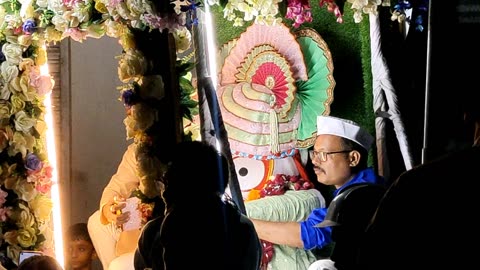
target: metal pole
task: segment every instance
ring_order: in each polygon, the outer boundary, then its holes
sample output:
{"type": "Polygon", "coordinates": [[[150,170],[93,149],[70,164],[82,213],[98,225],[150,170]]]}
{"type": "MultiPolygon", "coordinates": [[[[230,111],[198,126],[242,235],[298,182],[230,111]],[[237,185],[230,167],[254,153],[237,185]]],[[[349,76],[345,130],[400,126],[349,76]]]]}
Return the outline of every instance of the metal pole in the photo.
{"type": "MultiPolygon", "coordinates": [[[[233,160],[230,149],[227,132],[225,128],[220,109],[216,95],[215,88],[213,84],[211,76],[217,76],[214,74],[208,75],[206,48],[207,43],[205,36],[206,28],[201,25],[195,25],[193,29],[193,33],[195,45],[197,83],[200,106],[204,106],[205,100],[208,106],[204,111],[209,111],[209,117],[204,115],[203,119],[205,120],[209,119],[211,124],[213,124],[213,130],[216,138],[220,143],[221,147],[220,151],[224,154],[228,161],[230,170],[229,186],[232,198],[236,205],[243,214],[246,214],[246,211],[237,176],[233,160]]],[[[206,15],[200,10],[196,10],[197,15],[206,15]]],[[[199,24],[205,20],[199,19],[199,24]]],[[[208,133],[208,130],[204,130],[203,133],[208,133]]],[[[206,135],[211,137],[211,133],[206,135]]]]}
{"type": "Polygon", "coordinates": [[[428,6],[428,14],[427,35],[426,70],[425,96],[424,111],[424,129],[423,144],[421,161],[422,165],[427,160],[428,142],[428,125],[429,115],[430,93],[430,83],[431,79],[430,74],[431,52],[431,28],[432,0],[430,0],[428,6]]]}

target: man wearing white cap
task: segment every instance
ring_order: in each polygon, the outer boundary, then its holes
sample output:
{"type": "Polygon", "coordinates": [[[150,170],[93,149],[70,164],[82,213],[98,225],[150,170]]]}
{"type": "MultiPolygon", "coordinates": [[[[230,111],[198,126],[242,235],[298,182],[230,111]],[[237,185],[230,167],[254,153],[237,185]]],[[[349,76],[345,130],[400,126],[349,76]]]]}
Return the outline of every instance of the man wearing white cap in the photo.
{"type": "MultiPolygon", "coordinates": [[[[373,169],[368,167],[368,152],[374,139],[367,131],[352,121],[330,116],[317,116],[317,136],[313,149],[309,153],[317,179],[322,184],[335,186],[334,198],[349,186],[364,183],[383,185],[384,181],[382,177],[378,176],[373,169]]],[[[327,213],[327,208],[319,208],[312,211],[307,219],[301,222],[275,222],[259,220],[252,220],[259,236],[263,240],[276,244],[285,245],[306,249],[321,248],[332,242],[332,227],[319,227],[318,224],[324,221],[327,213]]],[[[359,200],[355,207],[361,209],[362,200],[359,200]]],[[[344,268],[336,266],[339,270],[344,268]]]]}

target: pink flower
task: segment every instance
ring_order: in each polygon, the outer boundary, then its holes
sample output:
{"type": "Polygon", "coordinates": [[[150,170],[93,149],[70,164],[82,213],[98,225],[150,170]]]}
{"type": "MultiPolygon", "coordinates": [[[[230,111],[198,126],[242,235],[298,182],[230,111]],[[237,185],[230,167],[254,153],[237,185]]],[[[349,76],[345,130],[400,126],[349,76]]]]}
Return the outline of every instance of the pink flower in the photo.
{"type": "Polygon", "coordinates": [[[294,21],[293,25],[296,29],[297,28],[302,24],[305,22],[312,22],[311,8],[308,1],[303,0],[290,0],[288,3],[287,9],[286,18],[294,21]]]}
{"type": "Polygon", "coordinates": [[[4,206],[2,205],[6,202],[6,198],[8,195],[8,193],[3,190],[0,189],[0,206],[4,206]]]}
{"type": "Polygon", "coordinates": [[[77,3],[82,2],[84,1],[81,0],[62,0],[62,1],[65,6],[72,7],[76,5],[77,3]]]}
{"type": "Polygon", "coordinates": [[[86,40],[88,32],[81,31],[77,28],[68,28],[64,33],[65,36],[69,36],[70,37],[76,41],[80,42],[80,43],[84,41],[82,40],[86,40]]]}
{"type": "Polygon", "coordinates": [[[46,194],[50,192],[53,183],[52,182],[52,172],[53,168],[52,167],[48,165],[49,166],[45,166],[40,170],[35,172],[27,176],[27,182],[33,183],[35,187],[36,190],[44,194],[46,194]]]}
{"type": "Polygon", "coordinates": [[[339,23],[342,23],[343,21],[343,16],[338,6],[335,2],[335,0],[320,0],[319,2],[319,6],[322,7],[325,5],[326,5],[328,11],[332,13],[336,16],[337,20],[335,20],[339,23]]]}
{"type": "Polygon", "coordinates": [[[41,96],[45,95],[51,92],[52,88],[53,90],[54,82],[50,75],[41,75],[35,71],[32,70],[29,75],[30,81],[30,85],[34,87],[37,91],[37,93],[41,96]]]}
{"type": "Polygon", "coordinates": [[[0,209],[0,221],[5,222],[7,220],[8,216],[7,217],[8,209],[4,207],[3,207],[1,208],[0,209]]]}

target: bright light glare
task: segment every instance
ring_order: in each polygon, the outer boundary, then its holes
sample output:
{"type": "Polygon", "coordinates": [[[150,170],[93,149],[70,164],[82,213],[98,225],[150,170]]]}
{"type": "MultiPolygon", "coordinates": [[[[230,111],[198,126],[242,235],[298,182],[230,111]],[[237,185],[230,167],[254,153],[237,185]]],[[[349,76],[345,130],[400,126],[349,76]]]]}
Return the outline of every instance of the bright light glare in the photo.
{"type": "MultiPolygon", "coordinates": [[[[48,159],[53,169],[52,174],[52,179],[51,196],[53,203],[53,229],[54,239],[55,257],[62,267],[64,267],[64,262],[63,231],[61,213],[60,192],[58,178],[56,150],[55,142],[54,129],[51,100],[51,93],[46,96],[44,103],[45,109],[45,120],[47,127],[46,141],[47,145],[48,159]]],[[[42,75],[49,75],[48,64],[45,64],[40,67],[40,71],[42,75]]]]}
{"type": "Polygon", "coordinates": [[[214,40],[215,40],[214,33],[213,23],[211,18],[212,18],[208,4],[206,4],[205,7],[205,20],[207,39],[208,66],[212,83],[216,90],[217,86],[217,80],[216,59],[216,48],[214,40]]]}

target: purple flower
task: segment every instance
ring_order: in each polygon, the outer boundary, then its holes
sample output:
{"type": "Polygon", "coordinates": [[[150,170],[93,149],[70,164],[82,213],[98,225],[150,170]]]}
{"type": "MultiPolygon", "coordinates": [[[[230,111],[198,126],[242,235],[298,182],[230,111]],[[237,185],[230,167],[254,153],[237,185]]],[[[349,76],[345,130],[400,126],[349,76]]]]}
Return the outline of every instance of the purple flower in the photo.
{"type": "Polygon", "coordinates": [[[35,154],[30,153],[28,154],[27,155],[25,165],[26,169],[32,171],[36,171],[42,168],[43,164],[41,161],[35,154]]]}
{"type": "Polygon", "coordinates": [[[24,33],[29,35],[34,33],[36,29],[36,24],[34,20],[32,19],[27,19],[24,23],[22,28],[24,33]]]}
{"type": "Polygon", "coordinates": [[[122,99],[125,106],[130,107],[138,102],[138,97],[133,90],[130,89],[125,91],[122,94],[122,99]]]}

